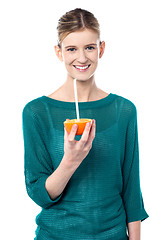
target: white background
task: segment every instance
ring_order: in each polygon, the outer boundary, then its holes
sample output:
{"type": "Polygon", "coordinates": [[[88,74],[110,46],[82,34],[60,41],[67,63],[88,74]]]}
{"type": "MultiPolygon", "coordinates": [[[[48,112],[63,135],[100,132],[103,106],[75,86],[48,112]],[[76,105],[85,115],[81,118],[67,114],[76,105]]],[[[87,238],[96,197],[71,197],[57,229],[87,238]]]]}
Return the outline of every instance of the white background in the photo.
{"type": "Polygon", "coordinates": [[[131,100],[137,106],[139,134],[141,187],[144,200],[145,208],[150,217],[142,223],[142,240],[151,240],[158,239],[159,233],[160,196],[159,192],[160,174],[160,169],[159,165],[160,157],[159,148],[160,140],[160,102],[159,98],[160,62],[160,33],[159,29],[160,17],[160,8],[158,0],[136,0],[132,1],[128,0],[114,1],[55,1],[29,0],[25,1],[21,0],[6,0],[0,3],[0,79],[1,81],[0,106],[1,160],[0,176],[1,208],[1,230],[0,235],[5,239],[27,240],[34,239],[36,226],[35,222],[35,218],[41,209],[28,197],[25,188],[23,170],[23,153],[22,116],[22,110],[26,103],[33,99],[43,95],[47,95],[54,91],[63,84],[66,74],[63,64],[56,58],[53,47],[57,42],[57,37],[56,28],[58,19],[66,12],[77,7],[81,7],[94,13],[101,25],[101,40],[106,41],[106,50],[104,55],[99,64],[96,75],[96,83],[100,88],[109,93],[115,93],[131,100]]]}

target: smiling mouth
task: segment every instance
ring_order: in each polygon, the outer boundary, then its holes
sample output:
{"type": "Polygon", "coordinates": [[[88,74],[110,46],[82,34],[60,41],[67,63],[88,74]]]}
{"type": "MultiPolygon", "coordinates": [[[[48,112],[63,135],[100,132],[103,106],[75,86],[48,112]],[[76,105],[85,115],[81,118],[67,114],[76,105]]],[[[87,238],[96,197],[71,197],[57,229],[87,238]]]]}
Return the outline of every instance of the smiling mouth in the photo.
{"type": "Polygon", "coordinates": [[[85,65],[81,66],[77,65],[73,65],[77,70],[84,71],[88,69],[91,65],[90,63],[89,65],[85,65]]]}

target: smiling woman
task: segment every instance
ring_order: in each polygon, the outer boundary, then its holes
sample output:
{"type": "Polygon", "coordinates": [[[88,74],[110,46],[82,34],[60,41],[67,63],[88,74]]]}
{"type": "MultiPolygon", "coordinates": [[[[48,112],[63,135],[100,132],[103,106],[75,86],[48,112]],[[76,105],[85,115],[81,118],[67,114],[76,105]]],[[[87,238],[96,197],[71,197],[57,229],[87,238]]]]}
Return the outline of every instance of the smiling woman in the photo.
{"type": "MultiPolygon", "coordinates": [[[[98,65],[98,61],[103,55],[105,48],[105,42],[100,40],[100,28],[99,24],[97,20],[93,14],[85,10],[80,9],[76,9],[67,13],[60,18],[58,24],[57,28],[58,32],[58,45],[55,46],[55,50],[56,54],[61,61],[64,62],[67,72],[67,80],[65,84],[58,90],[62,92],[65,88],[65,96],[70,95],[70,92],[67,92],[67,88],[72,89],[72,85],[73,79],[77,78],[78,91],[79,101],[86,99],[85,95],[88,97],[87,102],[89,99],[94,99],[95,95],[100,96],[101,99],[105,94],[105,96],[109,95],[102,90],[97,88],[94,79],[94,74],[96,69],[98,65]],[[87,86],[90,81],[91,87],[89,94],[85,86],[86,95],[83,91],[83,96],[81,96],[81,92],[80,88],[84,87],[87,83],[87,86]],[[80,81],[85,81],[86,83],[83,82],[83,86],[80,81]],[[92,95],[94,91],[94,97],[92,95]]],[[[55,97],[53,94],[49,97],[55,97]]]]}
{"type": "Polygon", "coordinates": [[[129,100],[115,94],[109,94],[97,87],[95,81],[95,73],[100,59],[103,55],[105,48],[105,42],[100,40],[99,24],[93,14],[83,9],[74,9],[60,18],[57,29],[59,38],[58,43],[54,48],[58,59],[64,63],[67,73],[66,80],[64,84],[52,94],[35,99],[27,104],[23,111],[23,126],[25,153],[25,173],[26,187],[28,194],[36,204],[42,207],[42,212],[36,217],[37,228],[35,240],[82,240],[86,239],[95,240],[115,240],[140,239],[140,222],[149,217],[145,210],[140,186],[137,117],[136,106],[129,100]],[[73,82],[76,77],[79,106],[81,117],[91,119],[89,125],[86,124],[84,131],[79,141],[75,140],[77,129],[76,123],[73,125],[69,133],[64,129],[63,122],[67,119],[75,119],[74,86],[73,82]]]}
{"type": "Polygon", "coordinates": [[[87,80],[87,79],[93,82],[94,82],[94,74],[98,64],[98,59],[101,58],[104,52],[105,44],[104,42],[100,42],[99,35],[98,33],[91,29],[86,28],[85,29],[83,25],[83,28],[77,31],[68,34],[61,42],[61,47],[60,45],[56,46],[55,47],[56,54],[60,60],[64,62],[68,75],[67,81],[70,82],[75,78],[82,81],[87,80]]]}

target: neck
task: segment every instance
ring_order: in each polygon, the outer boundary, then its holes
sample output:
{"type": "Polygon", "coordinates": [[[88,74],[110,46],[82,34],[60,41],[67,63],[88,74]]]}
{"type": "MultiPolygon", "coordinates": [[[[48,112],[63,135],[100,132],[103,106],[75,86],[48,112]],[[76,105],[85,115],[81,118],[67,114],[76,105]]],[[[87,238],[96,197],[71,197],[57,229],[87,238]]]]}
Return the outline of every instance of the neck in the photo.
{"type": "MultiPolygon", "coordinates": [[[[95,98],[96,94],[98,91],[98,87],[96,85],[95,81],[94,76],[87,80],[76,80],[77,89],[78,101],[80,102],[84,102],[89,101],[95,98]]],[[[68,98],[70,102],[71,101],[75,101],[74,94],[74,79],[70,77],[69,76],[63,86],[63,87],[65,94],[66,98],[68,98]]]]}

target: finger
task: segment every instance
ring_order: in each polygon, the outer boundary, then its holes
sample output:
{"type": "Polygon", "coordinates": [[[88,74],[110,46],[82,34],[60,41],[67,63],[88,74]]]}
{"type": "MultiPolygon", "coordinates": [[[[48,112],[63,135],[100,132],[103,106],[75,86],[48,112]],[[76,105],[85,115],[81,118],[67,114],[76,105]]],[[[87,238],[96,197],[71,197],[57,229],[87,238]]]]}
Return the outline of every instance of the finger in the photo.
{"type": "Polygon", "coordinates": [[[67,140],[69,136],[69,133],[65,128],[64,126],[64,141],[68,141],[67,140]]]}
{"type": "Polygon", "coordinates": [[[90,138],[95,137],[96,125],[95,119],[92,120],[92,125],[90,133],[89,138],[92,137],[90,138]]]}
{"type": "Polygon", "coordinates": [[[76,125],[75,123],[72,127],[71,131],[68,137],[69,142],[70,141],[72,141],[76,138],[75,137],[78,127],[77,123],[76,125]]]}
{"type": "Polygon", "coordinates": [[[86,124],[84,131],[80,140],[79,143],[82,145],[86,144],[86,143],[88,139],[89,134],[91,127],[91,122],[90,122],[86,124]]]}
{"type": "Polygon", "coordinates": [[[94,118],[92,121],[92,125],[90,131],[90,132],[87,143],[88,144],[90,145],[94,139],[95,138],[96,126],[94,118]]]}
{"type": "MultiPolygon", "coordinates": [[[[64,137],[68,137],[69,135],[69,134],[66,130],[64,126],[64,137]]],[[[66,121],[69,120],[71,119],[66,119],[66,121]]]]}

